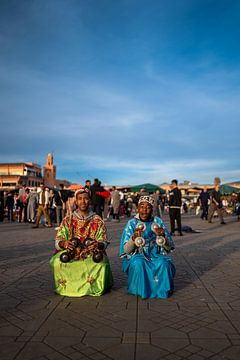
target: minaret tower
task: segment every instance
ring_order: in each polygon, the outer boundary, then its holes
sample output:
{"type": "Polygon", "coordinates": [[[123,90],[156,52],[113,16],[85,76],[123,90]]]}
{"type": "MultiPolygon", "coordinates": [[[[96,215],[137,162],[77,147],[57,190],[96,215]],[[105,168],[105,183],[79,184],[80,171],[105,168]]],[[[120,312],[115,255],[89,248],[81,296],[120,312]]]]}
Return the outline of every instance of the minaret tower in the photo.
{"type": "Polygon", "coordinates": [[[43,168],[43,171],[44,183],[46,187],[54,187],[56,184],[56,167],[53,163],[53,157],[52,153],[48,153],[47,157],[47,161],[43,168]]]}

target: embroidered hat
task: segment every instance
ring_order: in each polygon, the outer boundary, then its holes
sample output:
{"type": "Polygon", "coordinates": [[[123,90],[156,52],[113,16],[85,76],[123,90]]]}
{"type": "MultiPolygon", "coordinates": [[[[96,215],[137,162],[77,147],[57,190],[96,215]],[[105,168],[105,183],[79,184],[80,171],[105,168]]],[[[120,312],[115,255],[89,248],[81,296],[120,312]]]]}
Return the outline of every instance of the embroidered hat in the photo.
{"type": "Polygon", "coordinates": [[[80,194],[84,193],[88,194],[89,198],[90,196],[90,191],[86,188],[81,188],[75,191],[75,199],[76,199],[78,194],[80,194]]]}
{"type": "Polygon", "coordinates": [[[148,202],[152,207],[154,204],[154,198],[150,195],[144,195],[142,196],[141,196],[138,202],[138,204],[142,203],[143,202],[148,202]]]}

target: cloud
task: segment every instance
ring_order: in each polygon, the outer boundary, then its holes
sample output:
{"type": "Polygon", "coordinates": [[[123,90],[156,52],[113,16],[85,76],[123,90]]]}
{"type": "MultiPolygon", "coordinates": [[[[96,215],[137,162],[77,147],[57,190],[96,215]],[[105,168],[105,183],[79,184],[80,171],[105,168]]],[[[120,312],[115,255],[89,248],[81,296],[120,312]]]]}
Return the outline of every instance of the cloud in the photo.
{"type": "MultiPolygon", "coordinates": [[[[152,160],[146,161],[139,159],[132,160],[126,159],[124,160],[120,157],[116,158],[111,156],[102,156],[101,154],[94,156],[82,156],[71,158],[72,157],[65,158],[65,171],[71,171],[71,169],[76,168],[75,164],[77,163],[80,172],[88,177],[89,173],[94,169],[94,174],[107,173],[109,178],[109,183],[111,184],[115,183],[120,184],[131,185],[139,183],[148,182],[158,184],[165,182],[170,182],[171,179],[177,177],[180,181],[187,180],[185,179],[195,182],[212,182],[215,176],[219,176],[223,179],[229,179],[237,174],[237,170],[223,171],[225,170],[219,171],[219,169],[223,169],[227,166],[226,161],[213,159],[203,159],[195,160],[187,159],[176,161],[169,161],[165,160],[157,161],[152,160]]],[[[92,177],[100,177],[96,175],[92,177]]]]}
{"type": "Polygon", "coordinates": [[[80,168],[86,173],[102,174],[115,183],[167,182],[176,177],[183,180],[188,178],[209,182],[216,174],[224,178],[239,177],[237,170],[238,166],[234,156],[239,149],[239,124],[238,88],[234,83],[234,76],[239,77],[239,71],[228,74],[224,69],[205,72],[204,77],[194,79],[189,73],[161,72],[154,66],[147,65],[146,72],[137,78],[135,73],[129,80],[128,86],[112,81],[101,81],[93,76],[60,76],[19,66],[6,65],[2,63],[0,67],[0,87],[2,102],[0,106],[1,120],[5,134],[0,145],[2,162],[20,159],[30,161],[30,157],[42,160],[47,152],[54,150],[60,174],[76,178],[75,168],[80,168]],[[222,91],[225,83],[228,91],[222,91]]]}

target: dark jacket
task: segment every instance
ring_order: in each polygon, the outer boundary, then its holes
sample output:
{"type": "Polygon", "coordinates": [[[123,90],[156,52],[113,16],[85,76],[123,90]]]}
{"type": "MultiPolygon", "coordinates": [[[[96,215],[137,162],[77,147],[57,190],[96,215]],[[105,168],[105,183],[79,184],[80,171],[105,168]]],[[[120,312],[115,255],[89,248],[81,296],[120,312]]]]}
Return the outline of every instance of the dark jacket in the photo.
{"type": "Polygon", "coordinates": [[[208,192],[202,191],[199,196],[199,199],[201,206],[205,206],[208,205],[208,201],[210,198],[210,196],[208,192]]]}
{"type": "Polygon", "coordinates": [[[217,207],[220,208],[222,208],[222,204],[221,195],[220,191],[216,191],[215,188],[211,193],[211,202],[216,205],[216,201],[218,203],[217,207]]]}
{"type": "Polygon", "coordinates": [[[12,194],[8,194],[6,200],[6,205],[5,203],[6,207],[13,207],[14,205],[14,198],[12,194]]]}
{"type": "Polygon", "coordinates": [[[182,199],[181,192],[177,187],[175,188],[169,192],[169,204],[168,202],[169,207],[178,207],[180,208],[182,204],[182,199]]]}
{"type": "Polygon", "coordinates": [[[69,195],[68,196],[68,191],[63,189],[63,190],[54,191],[55,197],[55,204],[58,206],[62,206],[63,202],[66,203],[68,199],[69,195]]]}
{"type": "Polygon", "coordinates": [[[96,193],[99,192],[103,192],[104,190],[104,188],[100,185],[96,183],[94,183],[91,187],[91,201],[93,206],[98,205],[103,205],[104,203],[104,198],[96,193]]]}

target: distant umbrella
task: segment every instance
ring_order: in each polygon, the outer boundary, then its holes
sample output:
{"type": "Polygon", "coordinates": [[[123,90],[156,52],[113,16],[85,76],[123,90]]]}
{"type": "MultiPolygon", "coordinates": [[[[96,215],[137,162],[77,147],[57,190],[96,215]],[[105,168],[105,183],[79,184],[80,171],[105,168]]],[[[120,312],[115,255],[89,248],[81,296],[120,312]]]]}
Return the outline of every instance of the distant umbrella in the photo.
{"type": "Polygon", "coordinates": [[[228,185],[224,185],[224,184],[220,186],[220,191],[222,195],[227,194],[225,195],[229,195],[233,193],[237,193],[240,192],[240,188],[238,188],[228,185]]]}
{"type": "Polygon", "coordinates": [[[164,194],[165,192],[165,190],[154,184],[149,183],[145,183],[145,184],[136,185],[132,187],[131,188],[131,192],[140,192],[141,189],[143,189],[147,192],[152,193],[158,190],[159,190],[161,194],[164,194]]]}

